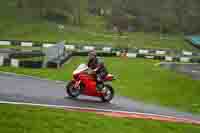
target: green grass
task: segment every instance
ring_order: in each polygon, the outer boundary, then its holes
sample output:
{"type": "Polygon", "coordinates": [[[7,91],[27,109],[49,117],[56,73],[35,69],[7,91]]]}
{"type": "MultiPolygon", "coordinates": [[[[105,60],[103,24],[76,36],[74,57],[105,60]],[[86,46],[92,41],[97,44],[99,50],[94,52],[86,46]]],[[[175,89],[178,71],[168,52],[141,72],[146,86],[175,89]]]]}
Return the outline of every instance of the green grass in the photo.
{"type": "Polygon", "coordinates": [[[58,41],[65,40],[69,42],[75,43],[86,44],[108,44],[119,47],[127,47],[150,48],[174,49],[180,50],[185,49],[185,50],[198,51],[184,40],[184,36],[180,34],[171,34],[166,36],[168,37],[163,39],[161,34],[157,33],[153,33],[147,32],[148,33],[140,32],[130,33],[126,33],[120,38],[117,33],[110,32],[106,30],[106,23],[105,18],[96,16],[91,16],[85,17],[85,24],[81,26],[74,26],[67,24],[65,26],[65,30],[60,32],[56,24],[43,19],[35,18],[28,18],[21,15],[19,10],[17,9],[15,3],[17,2],[14,0],[1,0],[0,5],[0,12],[1,10],[0,17],[0,39],[22,40],[45,41],[58,41]]]}
{"type": "Polygon", "coordinates": [[[183,74],[172,72],[168,70],[154,65],[158,61],[148,60],[150,61],[138,59],[133,60],[129,59],[126,59],[119,61],[119,59],[109,59],[107,62],[109,68],[119,76],[119,80],[114,83],[115,88],[117,88],[121,95],[127,96],[140,101],[144,101],[147,103],[153,103],[176,108],[182,110],[190,112],[200,113],[200,104],[197,102],[200,100],[198,95],[200,91],[199,87],[200,85],[200,81],[193,80],[189,77],[183,74]]]}
{"type": "MultiPolygon", "coordinates": [[[[185,41],[183,36],[179,35],[174,35],[169,37],[169,39],[160,39],[160,34],[158,33],[145,33],[141,32],[129,33],[125,33],[124,36],[120,37],[115,33],[103,32],[99,32],[84,30],[84,28],[79,28],[76,30],[71,30],[60,32],[57,30],[56,25],[52,24],[47,23],[49,22],[44,23],[38,22],[41,24],[30,24],[15,26],[12,28],[8,30],[1,35],[0,34],[0,38],[5,39],[27,40],[40,41],[56,41],[65,40],[68,42],[76,43],[81,44],[106,44],[111,45],[115,47],[129,47],[148,48],[167,49],[188,50],[193,51],[197,51],[196,49],[191,46],[186,42],[185,41]]],[[[69,28],[72,29],[74,28],[69,28]]]]}
{"type": "Polygon", "coordinates": [[[67,64],[64,65],[63,68],[59,69],[44,68],[40,69],[23,68],[6,67],[0,67],[0,70],[4,71],[15,72],[17,73],[35,76],[38,76],[42,78],[47,78],[53,80],[64,80],[62,81],[70,80],[72,77],[72,73],[75,68],[79,65],[82,60],[83,63],[86,61],[82,58],[74,58],[76,59],[72,59],[72,61],[67,64]]]}
{"type": "MultiPolygon", "coordinates": [[[[158,61],[138,59],[129,59],[109,58],[105,58],[105,62],[110,72],[114,73],[119,79],[112,83],[117,93],[123,96],[127,96],[131,98],[136,100],[143,101],[146,103],[152,103],[160,105],[172,107],[181,110],[196,113],[200,113],[200,105],[199,103],[200,99],[199,95],[200,91],[199,87],[200,85],[200,81],[194,80],[187,76],[183,74],[177,74],[176,72],[172,72],[166,69],[158,67],[153,64],[158,63],[158,61]]],[[[20,68],[4,67],[0,67],[0,71],[6,71],[35,76],[37,76],[54,80],[64,80],[64,81],[72,79],[72,71],[81,63],[86,62],[86,59],[82,57],[74,57],[70,63],[64,65],[64,67],[60,69],[34,69],[20,68]]]]}
{"type": "Polygon", "coordinates": [[[27,106],[21,106],[1,104],[0,107],[0,117],[1,115],[0,124],[0,129],[2,133],[27,133],[25,132],[34,133],[38,132],[45,133],[79,133],[84,131],[86,133],[100,133],[104,132],[115,133],[128,133],[126,132],[133,133],[160,133],[158,132],[169,133],[199,133],[200,127],[187,124],[164,123],[156,121],[146,120],[136,120],[138,119],[133,120],[118,118],[105,117],[96,115],[92,113],[86,113],[70,112],[62,110],[54,109],[43,108],[39,107],[39,108],[27,106]]]}

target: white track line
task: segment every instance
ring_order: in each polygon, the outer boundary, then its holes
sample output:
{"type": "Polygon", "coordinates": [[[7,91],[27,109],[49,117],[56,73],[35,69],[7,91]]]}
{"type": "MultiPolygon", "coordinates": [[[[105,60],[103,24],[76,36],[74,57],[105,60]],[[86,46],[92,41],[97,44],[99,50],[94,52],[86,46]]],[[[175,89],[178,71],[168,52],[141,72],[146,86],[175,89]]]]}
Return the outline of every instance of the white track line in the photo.
{"type": "MultiPolygon", "coordinates": [[[[181,120],[179,121],[186,120],[191,120],[191,119],[184,118],[178,117],[169,116],[165,115],[161,115],[148,113],[132,112],[126,111],[119,111],[115,110],[103,109],[92,108],[82,107],[66,106],[58,105],[40,104],[29,103],[21,102],[14,102],[4,101],[0,101],[0,104],[5,104],[20,105],[36,106],[45,107],[55,108],[62,109],[66,109],[64,108],[68,109],[81,110],[88,110],[96,112],[103,112],[118,113],[124,113],[129,114],[144,115],[148,116],[159,117],[172,119],[181,120]]],[[[194,120],[191,121],[193,121],[200,122],[200,121],[194,120]]]]}

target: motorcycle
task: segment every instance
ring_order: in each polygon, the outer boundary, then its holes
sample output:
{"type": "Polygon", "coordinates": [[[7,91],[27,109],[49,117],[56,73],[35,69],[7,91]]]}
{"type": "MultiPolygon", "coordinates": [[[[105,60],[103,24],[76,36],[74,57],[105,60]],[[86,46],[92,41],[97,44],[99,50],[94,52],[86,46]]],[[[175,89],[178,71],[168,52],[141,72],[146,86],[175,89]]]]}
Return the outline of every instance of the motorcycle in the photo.
{"type": "Polygon", "coordinates": [[[87,65],[83,64],[80,64],[77,69],[73,72],[73,79],[67,84],[66,89],[66,93],[71,97],[75,98],[79,96],[80,95],[84,95],[89,96],[98,97],[104,102],[108,102],[112,100],[114,96],[114,90],[111,85],[107,84],[107,82],[115,80],[114,76],[112,74],[108,74],[105,78],[104,80],[103,78],[103,82],[104,83],[100,84],[102,86],[102,90],[100,91],[97,90],[97,85],[100,85],[98,84],[97,83],[95,73],[93,70],[89,69],[87,65]]]}

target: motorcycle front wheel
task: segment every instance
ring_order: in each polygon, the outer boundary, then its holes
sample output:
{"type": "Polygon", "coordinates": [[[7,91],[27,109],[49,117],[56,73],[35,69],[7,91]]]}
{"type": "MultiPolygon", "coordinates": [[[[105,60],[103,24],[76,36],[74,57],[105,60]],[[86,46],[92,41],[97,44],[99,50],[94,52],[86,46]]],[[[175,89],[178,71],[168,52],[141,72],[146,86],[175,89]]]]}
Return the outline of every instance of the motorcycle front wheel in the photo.
{"type": "Polygon", "coordinates": [[[80,88],[74,88],[75,81],[74,83],[74,81],[70,81],[66,86],[66,93],[71,97],[75,98],[79,96],[80,94],[80,88]]]}
{"type": "Polygon", "coordinates": [[[112,86],[105,84],[104,87],[104,92],[101,97],[102,101],[105,102],[109,102],[113,99],[114,95],[114,88],[113,90],[112,86]]]}

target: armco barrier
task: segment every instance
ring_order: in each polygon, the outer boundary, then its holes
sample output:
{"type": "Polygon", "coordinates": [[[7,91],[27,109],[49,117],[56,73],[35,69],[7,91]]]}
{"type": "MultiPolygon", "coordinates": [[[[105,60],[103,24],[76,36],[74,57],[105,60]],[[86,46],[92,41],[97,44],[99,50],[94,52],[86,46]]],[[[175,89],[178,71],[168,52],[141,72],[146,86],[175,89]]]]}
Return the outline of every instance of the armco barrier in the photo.
{"type": "Polygon", "coordinates": [[[76,49],[77,48],[73,45],[65,45],[66,50],[72,50],[72,51],[76,49]]]}
{"type": "MultiPolygon", "coordinates": [[[[100,49],[105,52],[116,51],[121,51],[125,49],[129,51],[127,52],[137,51],[137,53],[142,54],[148,54],[150,53],[159,55],[163,55],[168,53],[169,51],[177,53],[176,52],[178,51],[167,49],[155,49],[135,48],[113,48],[109,45],[105,45],[89,44],[90,45],[79,44],[71,43],[67,42],[66,45],[66,49],[70,50],[74,50],[76,49],[89,51],[95,49],[100,49]]],[[[35,41],[25,40],[21,41],[17,40],[0,40],[0,45],[12,45],[25,46],[29,46],[36,47],[34,46],[41,47],[48,47],[53,45],[57,43],[56,42],[48,41],[35,41]]],[[[197,54],[189,51],[184,51],[184,50],[182,51],[177,52],[182,55],[191,56],[191,55],[195,55],[197,54]]]]}
{"type": "Polygon", "coordinates": [[[83,49],[87,51],[90,51],[95,50],[95,47],[93,46],[84,46],[83,49]]]}
{"type": "Polygon", "coordinates": [[[137,53],[127,53],[127,57],[130,58],[137,58],[137,53]]]}
{"type": "MultiPolygon", "coordinates": [[[[114,52],[97,52],[97,55],[100,56],[109,57],[116,56],[116,53],[114,52]]],[[[88,56],[88,52],[86,51],[80,51],[78,52],[74,52],[73,51],[72,56],[88,56]]]]}
{"type": "Polygon", "coordinates": [[[146,55],[145,58],[150,59],[154,59],[154,56],[150,55],[146,55]]]}
{"type": "Polygon", "coordinates": [[[11,66],[14,67],[18,67],[16,68],[20,67],[33,68],[41,68],[43,63],[43,61],[36,61],[22,60],[22,61],[18,59],[11,59],[11,66]]]}
{"type": "Polygon", "coordinates": [[[148,54],[149,52],[149,50],[140,49],[139,52],[139,54],[148,54]]]}
{"type": "Polygon", "coordinates": [[[192,56],[194,54],[192,52],[186,51],[182,51],[182,55],[187,56],[192,56]]]}
{"type": "Polygon", "coordinates": [[[165,56],[165,61],[169,61],[170,62],[174,61],[174,58],[171,56],[165,56]]]}
{"type": "Polygon", "coordinates": [[[51,47],[52,46],[56,44],[51,43],[44,43],[42,46],[45,48],[51,47]]]}
{"type": "Polygon", "coordinates": [[[156,53],[158,55],[164,55],[168,52],[165,51],[157,50],[156,53]]]}
{"type": "Polygon", "coordinates": [[[110,47],[103,47],[102,50],[104,52],[111,52],[112,50],[112,48],[110,47]]]}
{"type": "Polygon", "coordinates": [[[43,61],[19,61],[19,65],[20,67],[33,68],[42,68],[43,61]]]}
{"type": "Polygon", "coordinates": [[[186,62],[186,63],[190,62],[191,58],[189,57],[180,57],[179,60],[180,58],[180,62],[186,62]]]}
{"type": "Polygon", "coordinates": [[[21,46],[24,47],[32,47],[33,45],[33,43],[31,42],[21,42],[21,46]]]}
{"type": "MultiPolygon", "coordinates": [[[[181,57],[166,56],[148,55],[133,53],[128,53],[124,56],[127,56],[127,58],[138,58],[151,59],[160,60],[164,60],[168,62],[175,62],[192,63],[200,63],[200,58],[181,57]]],[[[21,60],[14,58],[13,58],[10,60],[7,59],[7,60],[2,57],[0,57],[0,66],[7,65],[9,65],[13,67],[24,67],[41,68],[42,66],[42,62],[44,61],[39,61],[21,60]]],[[[74,52],[69,56],[68,56],[62,60],[58,61],[59,60],[55,60],[55,62],[50,62],[48,66],[58,67],[56,68],[58,68],[72,56],[87,56],[88,54],[88,52],[74,52]]],[[[116,53],[98,53],[98,56],[109,57],[116,57],[116,53]]]]}
{"type": "Polygon", "coordinates": [[[18,59],[11,59],[11,66],[14,67],[18,67],[16,68],[20,67],[20,64],[18,59]]]}
{"type": "Polygon", "coordinates": [[[189,61],[192,63],[200,63],[200,58],[193,58],[189,61]]]}
{"type": "Polygon", "coordinates": [[[159,60],[165,60],[165,56],[163,55],[156,55],[155,54],[154,59],[159,60]]]}
{"type": "Polygon", "coordinates": [[[137,54],[137,57],[140,58],[145,58],[145,54],[137,54]]]}
{"type": "Polygon", "coordinates": [[[11,42],[9,41],[0,41],[0,45],[11,45],[11,42]]]}

